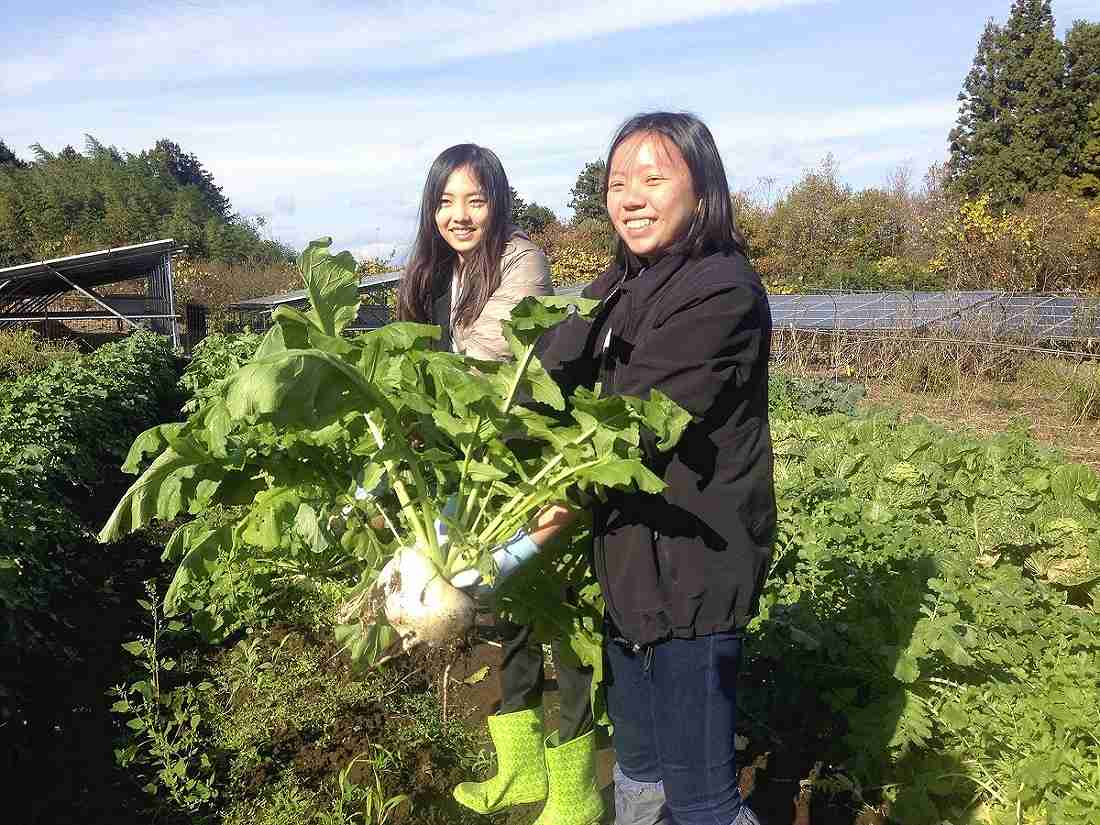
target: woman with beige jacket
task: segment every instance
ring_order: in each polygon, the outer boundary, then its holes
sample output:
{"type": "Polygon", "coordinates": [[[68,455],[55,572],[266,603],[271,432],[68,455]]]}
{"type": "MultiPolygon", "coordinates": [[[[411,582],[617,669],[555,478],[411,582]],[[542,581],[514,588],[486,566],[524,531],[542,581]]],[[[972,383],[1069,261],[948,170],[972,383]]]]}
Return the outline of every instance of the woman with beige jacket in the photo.
{"type": "MultiPolygon", "coordinates": [[[[500,159],[489,149],[464,143],[446,150],[433,161],[423,191],[416,239],[402,278],[398,299],[398,319],[440,325],[442,332],[440,346],[481,360],[504,360],[512,357],[500,325],[524,296],[553,294],[546,255],[511,221],[511,190],[500,159]]],[[[554,652],[561,704],[559,730],[548,738],[543,729],[543,660],[540,648],[531,642],[531,629],[497,619],[504,649],[500,675],[502,699],[498,711],[487,720],[497,754],[498,772],[485,782],[464,782],[454,789],[458,803],[485,815],[519,804],[546,801],[536,825],[587,825],[603,815],[603,803],[595,789],[595,737],[590,702],[591,672],[569,666],[554,652]]]]}

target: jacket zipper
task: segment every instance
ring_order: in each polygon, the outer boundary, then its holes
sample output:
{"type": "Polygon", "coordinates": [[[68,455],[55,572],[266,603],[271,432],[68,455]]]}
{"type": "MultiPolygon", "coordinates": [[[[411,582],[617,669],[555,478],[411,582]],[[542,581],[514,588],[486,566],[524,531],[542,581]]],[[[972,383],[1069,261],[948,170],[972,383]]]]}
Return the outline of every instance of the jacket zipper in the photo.
{"type": "MultiPolygon", "coordinates": [[[[612,329],[610,323],[613,306],[608,310],[606,321],[607,329],[604,338],[605,345],[601,347],[599,352],[601,385],[603,375],[612,329]]],[[[601,535],[599,541],[599,552],[597,556],[599,569],[597,573],[599,579],[607,580],[607,571],[605,537],[601,535]]],[[[625,268],[623,274],[615,286],[604,299],[606,303],[619,297],[627,276],[625,268]]],[[[614,621],[618,618],[618,613],[608,587],[608,592],[604,594],[606,608],[614,621]]],[[[613,391],[615,375],[614,367],[608,372],[608,381],[603,392],[613,391]]],[[[622,640],[637,654],[642,648],[638,643],[623,637],[622,640]]],[[[615,622],[617,628],[620,622],[615,622]]]]}
{"type": "MultiPolygon", "coordinates": [[[[598,551],[595,555],[595,561],[598,568],[597,577],[603,581],[607,581],[607,572],[605,536],[601,535],[598,540],[599,546],[598,551]]],[[[626,273],[625,268],[623,274],[618,282],[608,294],[603,298],[605,306],[609,306],[611,301],[617,298],[626,279],[626,273]]],[[[614,622],[618,614],[609,590],[604,595],[606,609],[614,622]]],[[[600,368],[598,372],[599,382],[603,384],[603,368],[606,361],[606,346],[600,346],[598,340],[595,344],[599,348],[600,368]]],[[[610,316],[614,306],[607,311],[607,320],[608,326],[607,335],[610,335],[610,316]]],[[[637,644],[623,638],[623,640],[637,648],[637,644]]],[[[605,342],[610,340],[605,336],[605,342]]]]}

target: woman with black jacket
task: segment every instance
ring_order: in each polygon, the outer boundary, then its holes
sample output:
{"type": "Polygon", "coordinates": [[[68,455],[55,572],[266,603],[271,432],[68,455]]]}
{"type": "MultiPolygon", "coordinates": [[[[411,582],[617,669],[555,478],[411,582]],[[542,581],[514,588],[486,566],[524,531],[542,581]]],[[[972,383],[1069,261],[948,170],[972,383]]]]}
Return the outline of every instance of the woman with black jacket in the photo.
{"type": "MultiPolygon", "coordinates": [[[[776,516],[767,398],[771,319],[766,293],[734,226],[728,183],[713,137],[698,117],[679,113],[651,113],[630,118],[619,130],[608,151],[606,204],[618,237],[615,260],[583,293],[603,303],[592,322],[574,316],[548,333],[539,358],[565,389],[599,384],[603,393],[643,396],[658,388],[695,416],[676,448],[662,455],[647,443],[647,463],[669,485],[660,495],[614,491],[593,507],[594,565],[606,603],[606,656],[609,667],[608,710],[614,724],[616,825],[758,823],[740,796],[734,746],[735,686],[744,630],[754,612],[768,566],[776,516]]],[[[544,513],[531,532],[532,539],[508,555],[499,551],[501,568],[521,563],[546,543],[555,514],[544,513]]]]}

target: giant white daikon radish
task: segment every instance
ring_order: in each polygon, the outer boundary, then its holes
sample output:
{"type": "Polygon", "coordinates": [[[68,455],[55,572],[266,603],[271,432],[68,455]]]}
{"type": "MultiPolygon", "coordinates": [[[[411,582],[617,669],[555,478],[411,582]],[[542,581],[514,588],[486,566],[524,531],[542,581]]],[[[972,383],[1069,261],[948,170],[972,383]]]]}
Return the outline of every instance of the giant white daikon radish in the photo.
{"type": "Polygon", "coordinates": [[[413,548],[400,548],[383,568],[377,580],[376,591],[381,599],[386,619],[401,638],[403,649],[407,651],[418,645],[440,646],[460,638],[474,625],[476,606],[472,598],[449,583],[431,560],[413,548]]]}

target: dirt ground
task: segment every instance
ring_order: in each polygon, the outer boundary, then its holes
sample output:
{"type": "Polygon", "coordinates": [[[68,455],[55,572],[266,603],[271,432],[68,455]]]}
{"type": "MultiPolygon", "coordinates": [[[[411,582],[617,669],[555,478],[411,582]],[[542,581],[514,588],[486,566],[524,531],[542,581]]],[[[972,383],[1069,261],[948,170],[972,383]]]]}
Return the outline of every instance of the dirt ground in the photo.
{"type": "Polygon", "coordinates": [[[9,695],[0,690],[0,773],[7,787],[20,790],[6,798],[6,821],[26,825],[61,825],[109,822],[121,825],[145,823],[141,794],[125,771],[116,766],[113,754],[117,732],[106,689],[122,680],[132,663],[120,644],[142,633],[141,614],[134,602],[143,594],[141,580],[156,573],[161,549],[136,534],[107,550],[94,545],[73,548],[74,597],[57,618],[61,628],[58,634],[74,655],[60,658],[53,649],[29,650],[26,657],[16,661],[0,655],[0,666],[9,695]]]}

